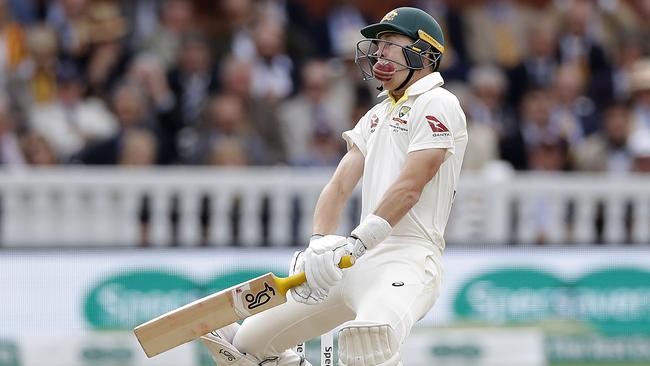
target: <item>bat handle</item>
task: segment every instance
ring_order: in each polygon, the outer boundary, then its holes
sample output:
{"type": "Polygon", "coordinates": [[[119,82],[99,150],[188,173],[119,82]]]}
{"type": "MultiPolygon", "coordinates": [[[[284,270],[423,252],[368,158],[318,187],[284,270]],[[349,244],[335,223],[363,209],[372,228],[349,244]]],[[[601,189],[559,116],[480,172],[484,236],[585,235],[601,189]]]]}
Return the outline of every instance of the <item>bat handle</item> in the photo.
{"type": "Polygon", "coordinates": [[[351,267],[354,265],[356,259],[354,256],[350,255],[345,255],[347,256],[343,256],[338,265],[341,269],[343,269],[351,267]]]}
{"type": "MultiPolygon", "coordinates": [[[[306,282],[306,274],[303,272],[284,278],[275,279],[280,291],[284,294],[291,288],[292,288],[306,282]]],[[[338,265],[342,269],[348,268],[354,265],[356,258],[350,255],[342,257],[338,265]]]]}

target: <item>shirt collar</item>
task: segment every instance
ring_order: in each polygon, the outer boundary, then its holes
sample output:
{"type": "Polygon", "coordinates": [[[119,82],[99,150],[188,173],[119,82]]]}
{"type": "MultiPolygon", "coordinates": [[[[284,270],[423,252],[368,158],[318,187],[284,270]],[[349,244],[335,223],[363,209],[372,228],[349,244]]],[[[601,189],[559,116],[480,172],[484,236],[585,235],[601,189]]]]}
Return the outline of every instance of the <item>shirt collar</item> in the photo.
{"type": "MultiPolygon", "coordinates": [[[[420,79],[407,88],[404,95],[409,97],[421,94],[435,88],[443,85],[444,81],[442,77],[439,72],[434,72],[420,79]]],[[[388,96],[388,90],[384,90],[377,96],[379,97],[388,96]]]]}

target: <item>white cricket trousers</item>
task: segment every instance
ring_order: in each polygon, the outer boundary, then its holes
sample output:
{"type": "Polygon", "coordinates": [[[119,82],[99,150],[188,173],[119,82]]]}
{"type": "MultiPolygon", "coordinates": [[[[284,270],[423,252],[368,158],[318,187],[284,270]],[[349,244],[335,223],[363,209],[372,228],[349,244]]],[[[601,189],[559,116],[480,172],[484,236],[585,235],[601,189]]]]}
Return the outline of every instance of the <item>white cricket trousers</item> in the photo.
{"type": "Polygon", "coordinates": [[[332,288],[328,297],[324,302],[316,305],[308,305],[296,302],[290,294],[286,303],[246,319],[235,336],[233,343],[236,348],[260,359],[276,356],[299,343],[319,336],[350,320],[367,321],[390,325],[394,331],[400,346],[409,334],[413,325],[429,311],[438,297],[442,279],[441,252],[430,243],[408,238],[390,237],[357,260],[354,266],[343,271],[344,275],[340,284],[332,288]]]}

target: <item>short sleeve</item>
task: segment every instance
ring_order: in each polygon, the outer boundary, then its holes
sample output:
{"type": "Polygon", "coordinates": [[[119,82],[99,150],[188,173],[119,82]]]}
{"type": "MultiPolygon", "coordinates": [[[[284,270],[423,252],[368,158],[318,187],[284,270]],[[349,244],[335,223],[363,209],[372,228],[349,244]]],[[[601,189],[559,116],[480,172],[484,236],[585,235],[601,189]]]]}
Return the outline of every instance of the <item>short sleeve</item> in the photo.
{"type": "Polygon", "coordinates": [[[454,141],[454,128],[457,124],[454,118],[463,118],[462,110],[453,108],[445,108],[442,101],[429,100],[416,115],[409,132],[409,143],[408,152],[434,148],[447,149],[447,155],[454,153],[455,142],[454,141]]]}
{"type": "Polygon", "coordinates": [[[347,149],[350,150],[354,144],[357,146],[364,156],[366,155],[367,147],[367,137],[368,133],[367,129],[369,125],[368,117],[370,113],[370,111],[360,119],[353,129],[343,132],[342,135],[343,139],[345,140],[347,145],[347,149]]]}

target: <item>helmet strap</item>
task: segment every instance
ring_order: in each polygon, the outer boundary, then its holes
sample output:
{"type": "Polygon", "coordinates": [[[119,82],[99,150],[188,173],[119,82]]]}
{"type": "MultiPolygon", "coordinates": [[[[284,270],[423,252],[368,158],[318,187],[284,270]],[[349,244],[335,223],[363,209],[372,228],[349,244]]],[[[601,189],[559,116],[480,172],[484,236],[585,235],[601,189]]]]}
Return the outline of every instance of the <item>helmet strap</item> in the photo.
{"type": "Polygon", "coordinates": [[[413,68],[409,68],[409,73],[406,78],[395,90],[399,90],[403,88],[409,83],[413,76],[415,71],[413,68]]]}

